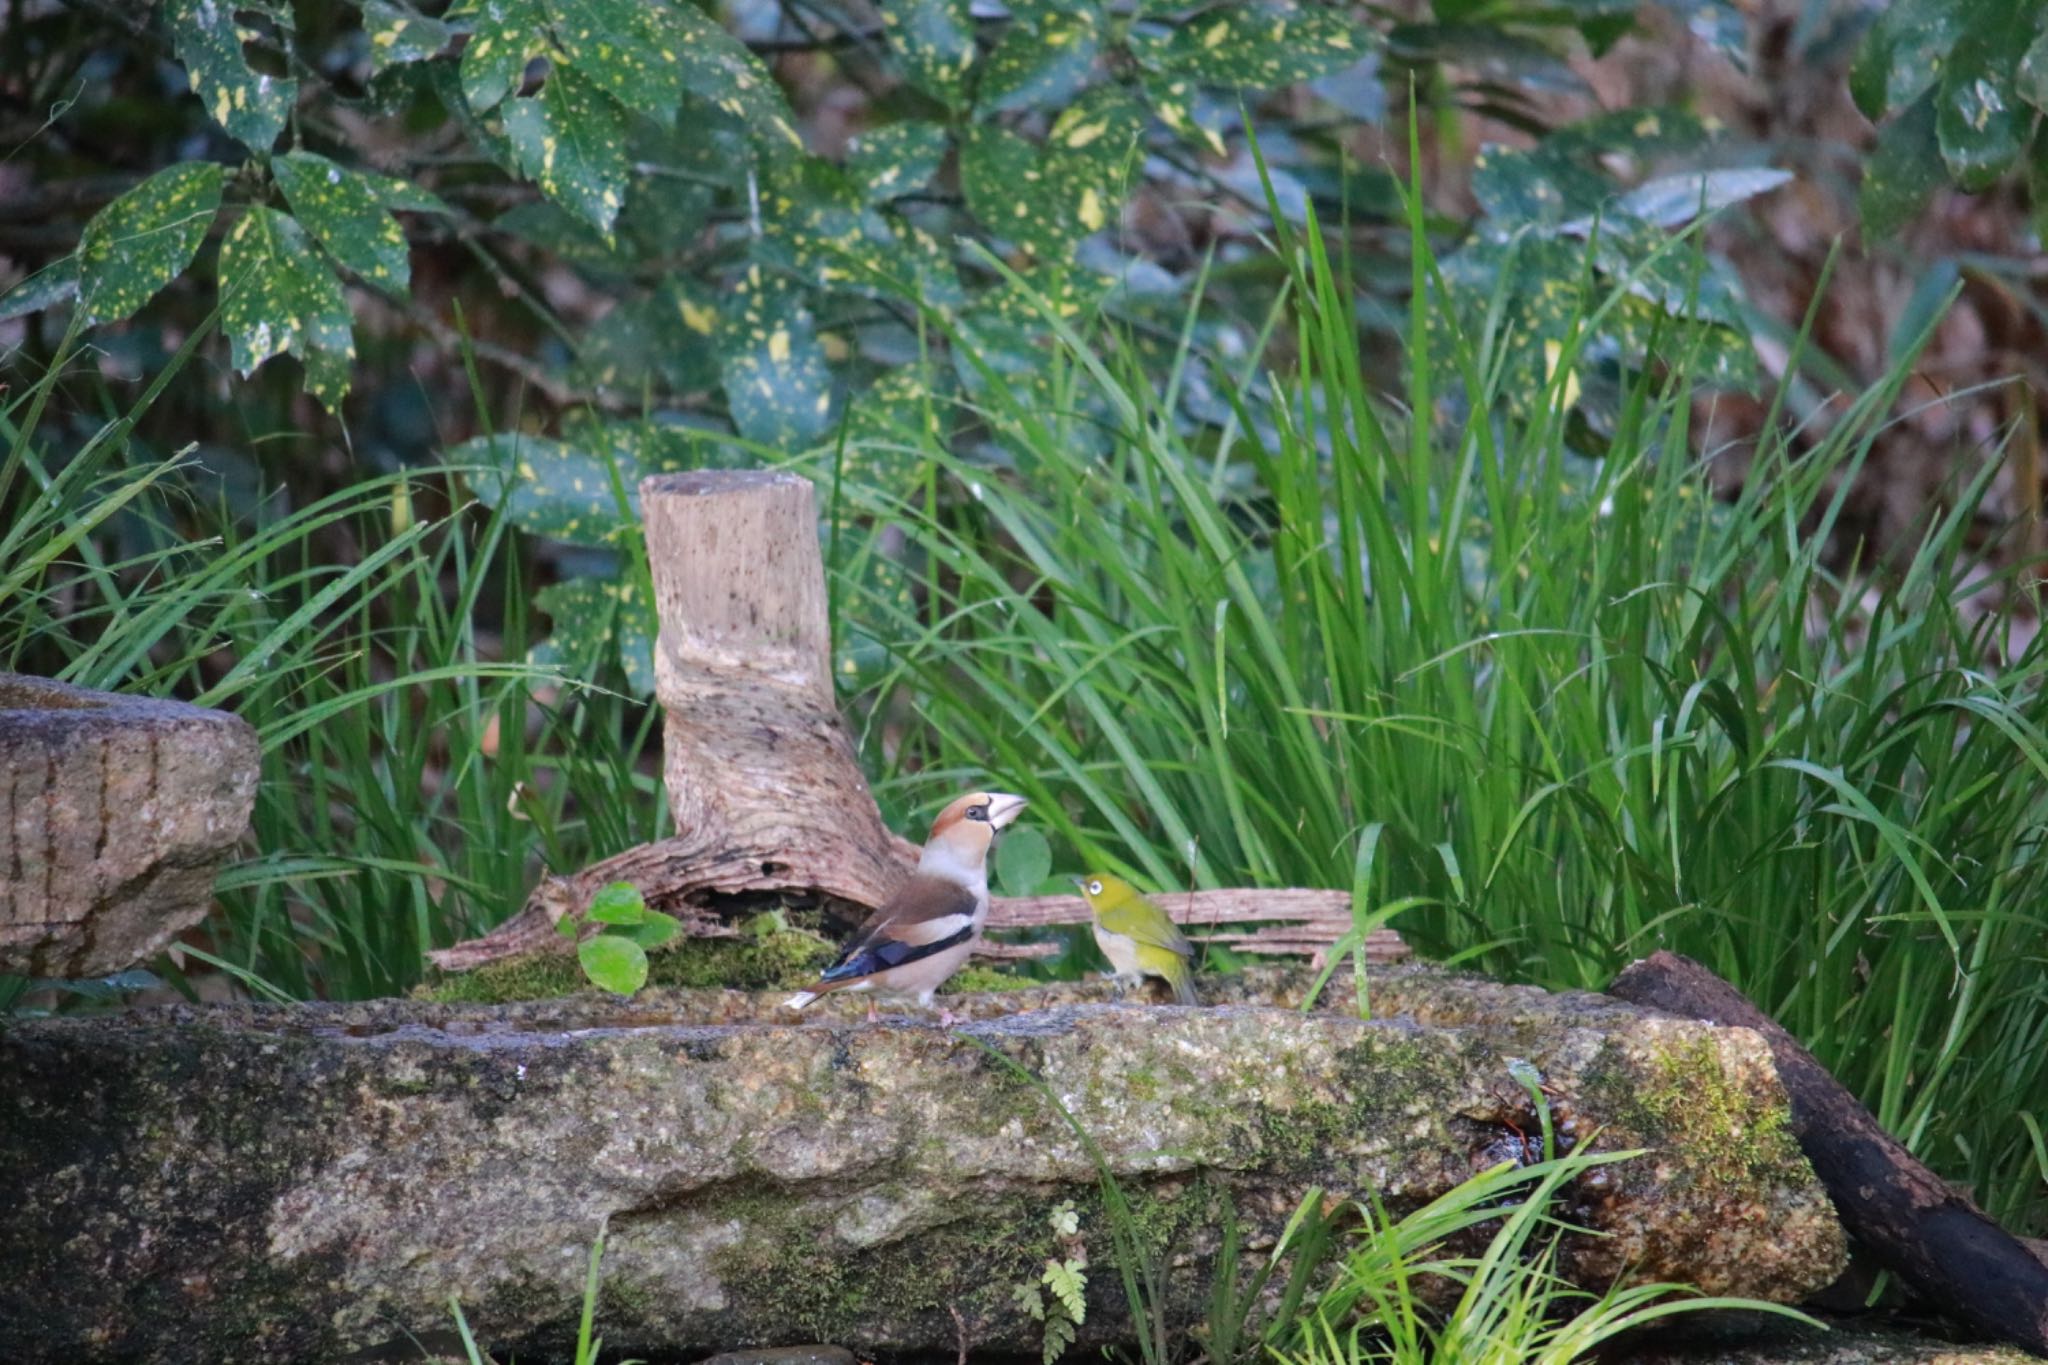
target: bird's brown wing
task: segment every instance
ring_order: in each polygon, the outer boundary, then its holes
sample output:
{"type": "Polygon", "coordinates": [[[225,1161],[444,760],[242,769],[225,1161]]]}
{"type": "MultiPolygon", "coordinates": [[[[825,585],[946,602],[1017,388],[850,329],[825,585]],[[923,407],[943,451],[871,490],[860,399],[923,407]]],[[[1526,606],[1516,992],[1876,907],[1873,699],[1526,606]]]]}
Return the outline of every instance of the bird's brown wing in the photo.
{"type": "Polygon", "coordinates": [[[842,981],[901,966],[971,939],[978,900],[972,891],[957,883],[934,877],[915,877],[882,907],[878,908],[845,945],[837,961],[821,975],[822,982],[842,981]]]}

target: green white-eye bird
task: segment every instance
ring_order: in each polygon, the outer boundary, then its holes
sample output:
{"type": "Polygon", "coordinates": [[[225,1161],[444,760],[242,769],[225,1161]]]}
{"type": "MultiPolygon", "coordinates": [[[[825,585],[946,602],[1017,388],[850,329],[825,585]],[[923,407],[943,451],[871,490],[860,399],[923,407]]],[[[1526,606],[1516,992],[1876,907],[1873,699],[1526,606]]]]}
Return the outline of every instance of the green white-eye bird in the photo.
{"type": "Polygon", "coordinates": [[[1134,983],[1146,976],[1160,977],[1169,985],[1178,1004],[1196,1005],[1190,963],[1195,948],[1165,912],[1122,879],[1104,873],[1075,879],[1094,916],[1093,935],[1121,983],[1134,983]]]}

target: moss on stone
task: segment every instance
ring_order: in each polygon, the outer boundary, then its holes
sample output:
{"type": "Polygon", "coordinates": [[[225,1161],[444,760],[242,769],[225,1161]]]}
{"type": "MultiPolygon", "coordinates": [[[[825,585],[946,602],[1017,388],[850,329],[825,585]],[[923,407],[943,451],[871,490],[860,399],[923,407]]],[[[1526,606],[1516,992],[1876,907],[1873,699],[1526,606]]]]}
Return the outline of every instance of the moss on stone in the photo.
{"type": "Polygon", "coordinates": [[[1655,1077],[1644,1085],[1641,1069],[1594,1067],[1588,1079],[1608,1091],[1603,1100],[1620,1123],[1634,1130],[1649,1145],[1678,1149],[1686,1155],[1686,1178],[1704,1186],[1728,1191],[1803,1175],[1812,1180],[1791,1132],[1789,1106],[1781,1097],[1764,1103],[1728,1069],[1712,1035],[1699,1034],[1658,1047],[1651,1057],[1655,1077]],[[1600,1086],[1609,1074],[1620,1084],[1600,1086]]]}
{"type": "MultiPolygon", "coordinates": [[[[807,985],[832,959],[835,949],[829,941],[799,928],[777,928],[733,938],[680,938],[649,955],[649,985],[667,987],[757,990],[794,989],[807,985]]],[[[414,990],[415,997],[441,1003],[497,1004],[558,997],[592,989],[576,959],[567,953],[523,956],[490,963],[465,973],[447,974],[414,990]]]]}
{"type": "Polygon", "coordinates": [[[944,993],[951,994],[1023,990],[1043,986],[1044,982],[1034,980],[1003,969],[970,964],[951,977],[946,984],[944,993]]]}

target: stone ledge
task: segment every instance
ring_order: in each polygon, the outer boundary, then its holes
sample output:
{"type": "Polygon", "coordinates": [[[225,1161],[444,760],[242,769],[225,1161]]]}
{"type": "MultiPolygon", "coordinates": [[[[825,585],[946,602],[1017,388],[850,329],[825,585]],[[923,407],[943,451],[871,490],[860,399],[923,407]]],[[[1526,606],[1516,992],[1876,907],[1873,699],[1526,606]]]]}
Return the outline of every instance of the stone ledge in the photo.
{"type": "Polygon", "coordinates": [[[1580,1281],[1680,1279],[1718,1293],[1796,1301],[1839,1273],[1844,1245],[1829,1204],[1784,1130],[1784,1095],[1756,1036],[1647,1014],[1599,997],[1504,988],[1411,965],[1375,975],[1374,1006],[1410,1016],[1381,1022],[1256,1002],[1299,1000],[1306,974],[1270,971],[1204,984],[1210,995],[1254,998],[1197,1010],[1102,1002],[1098,985],[953,998],[978,1018],[951,1034],[926,1024],[870,1026],[840,1014],[776,1024],[775,995],[682,991],[625,1005],[597,995],[499,1008],[385,1001],[361,1006],[178,1008],[15,1026],[0,1041],[0,1201],[18,1211],[0,1255],[0,1359],[80,1355],[150,1361],[325,1358],[445,1331],[453,1293],[485,1340],[526,1356],[572,1337],[588,1247],[601,1223],[610,1226],[601,1327],[612,1349],[672,1355],[809,1339],[874,1350],[954,1349],[956,1308],[977,1348],[1031,1350],[1037,1331],[1010,1297],[1052,1250],[1047,1213],[1072,1198],[1095,1264],[1087,1329],[1099,1341],[1128,1329],[1092,1159],[1057,1113],[985,1048],[1045,1079],[1137,1200],[1147,1234],[1173,1246],[1175,1318],[1198,1315],[1220,1199],[1231,1200],[1258,1245],[1313,1187],[1412,1208],[1515,1150],[1535,1125],[1505,1060],[1533,1063],[1555,1095],[1556,1118],[1604,1148],[1650,1150],[1571,1198],[1573,1218],[1607,1235],[1570,1242],[1562,1265],[1580,1281]]]}

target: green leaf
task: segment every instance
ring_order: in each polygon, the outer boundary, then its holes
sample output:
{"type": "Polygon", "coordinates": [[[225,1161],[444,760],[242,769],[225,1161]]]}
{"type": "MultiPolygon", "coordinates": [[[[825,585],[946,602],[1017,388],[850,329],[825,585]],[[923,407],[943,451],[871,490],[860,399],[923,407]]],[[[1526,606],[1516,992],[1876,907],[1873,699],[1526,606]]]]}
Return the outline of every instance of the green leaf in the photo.
{"type": "Polygon", "coordinates": [[[351,320],[341,283],[314,248],[299,224],[290,216],[262,206],[252,206],[229,233],[221,249],[219,271],[224,287],[221,323],[231,338],[231,356],[236,369],[246,377],[271,357],[288,352],[301,360],[306,390],[335,412],[348,391],[354,348],[351,320]]]}
{"type": "Polygon", "coordinates": [[[1028,248],[1042,261],[1065,260],[1075,240],[1108,227],[1121,213],[1127,158],[1143,124],[1136,106],[1118,91],[1098,87],[1055,120],[1043,148],[1035,148],[1014,132],[990,125],[974,125],[968,132],[962,154],[961,179],[970,208],[992,232],[1028,248]]]}
{"type": "Polygon", "coordinates": [[[1730,167],[1700,171],[1692,171],[1654,178],[1621,195],[1616,205],[1620,212],[1668,229],[1771,191],[1793,180],[1791,172],[1765,167],[1730,167]]]}
{"type": "Polygon", "coordinates": [[[1034,895],[1050,873],[1051,855],[1047,839],[1034,826],[1013,827],[1000,835],[996,853],[998,883],[1007,895],[1034,895]]]}
{"type": "Polygon", "coordinates": [[[615,881],[604,886],[594,895],[586,912],[586,918],[594,922],[612,925],[636,925],[641,923],[646,913],[646,905],[641,892],[633,883],[626,881],[615,881]]]}
{"type": "Polygon", "coordinates": [[[743,121],[767,154],[780,156],[803,151],[804,144],[783,94],[759,58],[714,21],[689,4],[670,5],[664,10],[676,31],[675,62],[684,89],[743,121]]]}
{"type": "Polygon", "coordinates": [[[1889,110],[1902,108],[1930,88],[1941,74],[1944,63],[1963,35],[1971,8],[1957,0],[1896,0],[1884,7],[1865,38],[1852,67],[1849,88],[1858,107],[1875,122],[1889,110]]]}
{"type": "Polygon", "coordinates": [[[565,913],[555,923],[555,931],[560,937],[573,940],[577,936],[580,926],[578,918],[572,913],[565,913]]]}
{"type": "Polygon", "coordinates": [[[812,317],[794,288],[754,267],[734,286],[735,300],[721,333],[723,383],[735,427],[750,440],[785,450],[796,451],[819,436],[830,423],[831,378],[812,317]]]}
{"type": "Polygon", "coordinates": [[[683,89],[676,68],[681,30],[668,19],[674,5],[667,0],[579,0],[571,5],[557,5],[556,35],[574,70],[617,99],[622,106],[662,122],[674,121],[683,89]]]}
{"type": "Polygon", "coordinates": [[[675,917],[659,911],[647,910],[641,923],[629,931],[628,936],[645,949],[656,948],[676,937],[682,927],[675,917]]]}
{"type": "Polygon", "coordinates": [[[2037,110],[2048,112],[2048,31],[2044,31],[2032,44],[2021,59],[2017,70],[2016,85],[2019,94],[2037,110]]]}
{"type": "Polygon", "coordinates": [[[452,211],[446,203],[430,191],[409,181],[394,177],[361,170],[354,172],[357,179],[370,187],[385,208],[395,211],[408,211],[446,214],[452,211]]]}
{"type": "Polygon", "coordinates": [[[482,0],[461,12],[474,18],[474,30],[463,51],[461,61],[461,84],[469,109],[481,116],[519,89],[532,60],[550,55],[548,16],[539,0],[482,0]]]}
{"type": "Polygon", "coordinates": [[[1074,13],[1053,9],[1014,20],[984,65],[977,92],[977,107],[986,112],[1055,107],[1073,98],[1086,86],[1100,50],[1097,13],[1091,8],[1074,13]]]}
{"type": "Polygon", "coordinates": [[[78,256],[74,253],[49,264],[15,284],[0,299],[0,321],[8,321],[40,312],[76,297],[79,291],[80,277],[78,256]]]}
{"type": "Polygon", "coordinates": [[[278,137],[296,100],[297,79],[261,74],[251,68],[242,48],[245,32],[235,18],[239,12],[256,12],[275,22],[290,42],[290,11],[254,0],[237,4],[222,0],[168,0],[166,15],[177,57],[185,66],[192,89],[198,94],[210,117],[230,135],[257,152],[268,152],[278,137]]]}
{"type": "Polygon", "coordinates": [[[1231,87],[1271,88],[1308,80],[1352,66],[1367,52],[1372,32],[1339,9],[1252,0],[1215,7],[1187,22],[1164,27],[1133,28],[1129,47],[1140,64],[1159,72],[1190,77],[1199,83],[1231,87]]]}
{"type": "Polygon", "coordinates": [[[625,153],[625,117],[617,103],[572,68],[552,71],[538,98],[515,98],[505,106],[505,128],[523,172],[549,197],[609,236],[622,203],[630,170],[625,153]]]}
{"type": "Polygon", "coordinates": [[[1937,138],[1934,94],[1930,90],[1880,129],[1877,143],[1865,169],[1859,199],[1866,241],[1889,236],[1917,217],[1947,180],[1937,138]]]}
{"type": "Polygon", "coordinates": [[[363,0],[362,21],[369,43],[373,75],[396,66],[431,59],[447,48],[457,31],[451,25],[386,0],[363,0]]]}
{"type": "Polygon", "coordinates": [[[272,171],[296,218],[334,258],[368,282],[390,294],[403,297],[409,290],[409,255],[404,231],[386,208],[376,185],[317,154],[296,151],[272,159],[272,171]]]}
{"type": "Polygon", "coordinates": [[[578,947],[578,957],[587,978],[601,989],[620,995],[631,995],[644,986],[648,975],[648,961],[644,949],[629,937],[606,933],[584,940],[578,947]]]}
{"type": "Polygon", "coordinates": [[[718,323],[718,311],[704,287],[678,275],[671,275],[656,292],[624,300],[583,332],[577,352],[576,376],[580,383],[637,394],[649,384],[658,392],[680,393],[717,387],[720,376],[718,358],[710,338],[718,323]],[[692,318],[703,324],[701,328],[691,325],[692,318]]]}
{"type": "Polygon", "coordinates": [[[961,103],[962,84],[975,56],[974,31],[969,0],[881,0],[882,24],[912,86],[955,108],[961,103]]]}
{"type": "Polygon", "coordinates": [[[1575,161],[1543,146],[1525,152],[1487,145],[1480,150],[1471,173],[1471,192],[1490,221],[1487,230],[1496,235],[1512,232],[1533,224],[1554,227],[1592,215],[1613,192],[1611,182],[1575,161]]]}
{"type": "Polygon", "coordinates": [[[1942,156],[1955,180],[1968,189],[1985,189],[2016,162],[2032,129],[2034,113],[2020,97],[2016,87],[2019,58],[2012,36],[2022,7],[2007,0],[1984,0],[1983,11],[1948,56],[1942,71],[1937,108],[1937,134],[1942,156]]]}
{"type": "Polygon", "coordinates": [[[1190,140],[1199,141],[1218,157],[1228,154],[1222,131],[1228,126],[1216,113],[1218,106],[1202,97],[1202,93],[1187,79],[1148,73],[1143,82],[1149,103],[1164,125],[1177,135],[1190,140]]]}
{"type": "Polygon", "coordinates": [[[596,450],[547,437],[507,434],[472,439],[444,453],[446,464],[495,466],[500,477],[471,478],[474,493],[486,507],[502,503],[509,520],[529,533],[573,544],[611,547],[637,528],[637,461],[608,447],[596,450]],[[612,460],[627,500],[622,508],[614,491],[612,460]]]}
{"type": "Polygon", "coordinates": [[[948,139],[945,128],[928,122],[904,121],[863,133],[850,142],[844,173],[868,203],[878,203],[924,187],[939,169],[947,151],[948,139]]]}
{"type": "Polygon", "coordinates": [[[615,657],[635,695],[650,695],[654,688],[654,653],[658,622],[651,603],[646,601],[636,579],[584,577],[567,580],[542,589],[535,595],[535,605],[552,620],[550,637],[529,651],[530,663],[553,664],[588,674],[615,657]]]}
{"type": "Polygon", "coordinates": [[[184,162],[166,168],[109,203],[88,222],[80,241],[79,297],[89,322],[107,322],[129,317],[190,265],[219,209],[224,171],[214,163],[184,162]]]}

